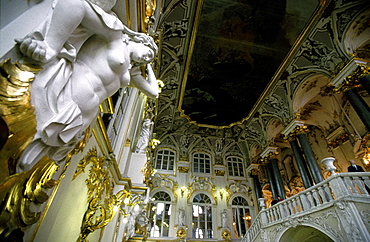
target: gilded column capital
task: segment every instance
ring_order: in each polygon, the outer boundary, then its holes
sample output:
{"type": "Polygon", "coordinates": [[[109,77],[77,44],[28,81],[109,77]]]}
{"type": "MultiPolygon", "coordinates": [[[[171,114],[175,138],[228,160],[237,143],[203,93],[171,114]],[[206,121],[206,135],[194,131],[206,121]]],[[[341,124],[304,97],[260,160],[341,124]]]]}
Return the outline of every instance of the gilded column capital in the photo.
{"type": "Polygon", "coordinates": [[[354,58],[347,64],[339,74],[335,77],[334,78],[330,84],[335,87],[334,90],[336,92],[344,92],[356,87],[360,86],[359,81],[363,76],[369,75],[370,69],[370,68],[367,61],[362,59],[354,58]]]}
{"type": "Polygon", "coordinates": [[[306,133],[309,129],[308,128],[305,124],[303,120],[293,120],[292,122],[287,125],[287,126],[282,132],[283,135],[285,140],[292,141],[296,139],[297,135],[306,133]]]}
{"type": "Polygon", "coordinates": [[[246,170],[246,174],[248,174],[248,178],[249,177],[253,175],[258,175],[259,171],[259,166],[261,165],[255,164],[251,164],[246,170]]]}
{"type": "Polygon", "coordinates": [[[261,156],[263,158],[267,157],[265,156],[270,156],[275,154],[278,153],[278,147],[268,146],[262,151],[261,156]]]}
{"type": "Polygon", "coordinates": [[[254,169],[250,171],[249,176],[259,176],[260,171],[256,169],[254,169]]]}
{"type": "Polygon", "coordinates": [[[304,134],[308,132],[309,130],[307,126],[296,126],[294,130],[293,130],[286,136],[285,137],[286,140],[291,141],[295,140],[299,134],[304,134]]]}
{"type": "Polygon", "coordinates": [[[279,154],[278,149],[278,147],[275,147],[270,146],[266,147],[262,152],[261,155],[263,162],[264,163],[265,163],[270,160],[272,159],[276,159],[279,154]]]}
{"type": "Polygon", "coordinates": [[[292,132],[288,134],[289,135],[284,136],[284,139],[288,141],[289,142],[296,140],[297,136],[295,132],[292,132]]]}
{"type": "Polygon", "coordinates": [[[304,134],[308,132],[309,130],[307,126],[297,126],[294,131],[295,134],[296,132],[296,135],[300,134],[304,134]]]}
{"type": "Polygon", "coordinates": [[[304,121],[299,119],[293,119],[285,128],[281,133],[285,136],[289,135],[297,126],[305,126],[304,121]]]}

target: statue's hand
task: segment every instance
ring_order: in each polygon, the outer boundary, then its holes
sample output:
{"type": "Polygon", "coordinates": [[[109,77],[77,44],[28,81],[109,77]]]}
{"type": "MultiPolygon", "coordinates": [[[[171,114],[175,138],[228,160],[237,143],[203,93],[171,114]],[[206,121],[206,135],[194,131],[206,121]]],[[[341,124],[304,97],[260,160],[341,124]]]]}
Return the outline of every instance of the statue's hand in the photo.
{"type": "Polygon", "coordinates": [[[33,59],[34,60],[39,61],[45,63],[56,57],[57,54],[56,51],[49,47],[49,46],[45,41],[41,40],[33,39],[35,38],[26,37],[26,38],[18,40],[15,41],[19,44],[20,44],[20,51],[25,55],[33,59]]]}

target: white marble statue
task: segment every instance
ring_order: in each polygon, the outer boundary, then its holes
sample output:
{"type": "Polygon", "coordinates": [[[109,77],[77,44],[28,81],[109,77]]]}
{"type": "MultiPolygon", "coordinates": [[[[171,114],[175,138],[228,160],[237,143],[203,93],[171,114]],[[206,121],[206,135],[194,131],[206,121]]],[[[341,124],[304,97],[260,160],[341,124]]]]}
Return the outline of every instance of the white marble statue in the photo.
{"type": "Polygon", "coordinates": [[[227,212],[225,208],[221,213],[221,224],[223,228],[227,228],[228,227],[227,224],[228,223],[227,220],[227,212]]]}
{"type": "Polygon", "coordinates": [[[185,210],[182,208],[180,208],[179,211],[179,226],[184,226],[186,225],[186,221],[185,210]]]}
{"type": "Polygon", "coordinates": [[[31,96],[31,102],[34,106],[37,124],[37,132],[32,142],[26,149],[18,163],[17,172],[28,170],[40,159],[45,155],[57,162],[64,159],[82,137],[88,126],[96,119],[101,102],[115,93],[118,89],[129,85],[137,88],[151,98],[156,98],[158,94],[158,84],[150,64],[157,52],[157,47],[152,38],[142,33],[135,32],[125,27],[122,23],[110,9],[115,5],[115,0],[88,1],[84,0],[59,0],[53,2],[52,11],[41,26],[21,40],[17,40],[21,52],[26,56],[40,63],[43,68],[37,75],[32,85],[31,96]],[[143,78],[139,67],[143,65],[147,66],[148,79],[143,78]]]}
{"type": "Polygon", "coordinates": [[[139,139],[137,144],[136,153],[145,153],[147,147],[149,142],[150,134],[151,129],[150,131],[151,125],[154,123],[149,119],[145,119],[143,123],[143,124],[139,139]]]}

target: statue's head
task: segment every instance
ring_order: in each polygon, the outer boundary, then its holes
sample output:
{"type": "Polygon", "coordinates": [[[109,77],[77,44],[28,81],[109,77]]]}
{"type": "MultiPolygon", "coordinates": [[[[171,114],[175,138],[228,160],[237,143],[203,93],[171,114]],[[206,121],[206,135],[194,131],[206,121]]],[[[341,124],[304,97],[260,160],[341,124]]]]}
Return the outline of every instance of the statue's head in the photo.
{"type": "Polygon", "coordinates": [[[143,33],[136,33],[133,35],[128,34],[129,38],[129,40],[134,42],[142,44],[148,47],[152,50],[154,54],[153,58],[146,63],[138,63],[141,65],[146,64],[152,61],[157,54],[158,52],[158,47],[155,43],[152,37],[147,35],[143,33]]]}

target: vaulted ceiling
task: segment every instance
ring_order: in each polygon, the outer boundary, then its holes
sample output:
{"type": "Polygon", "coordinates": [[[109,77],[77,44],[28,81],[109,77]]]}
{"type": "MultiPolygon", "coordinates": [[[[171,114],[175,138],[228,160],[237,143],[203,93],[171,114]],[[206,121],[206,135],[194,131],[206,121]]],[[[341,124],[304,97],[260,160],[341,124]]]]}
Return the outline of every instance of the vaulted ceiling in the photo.
{"type": "Polygon", "coordinates": [[[204,0],[202,8],[193,28],[188,34],[196,33],[193,50],[189,54],[191,58],[186,83],[186,87],[182,104],[182,108],[185,114],[198,123],[219,126],[227,125],[241,120],[247,116],[274,75],[283,75],[278,69],[296,41],[318,6],[318,1],[292,0],[266,0],[262,1],[242,0],[204,0]]]}
{"type": "MultiPolygon", "coordinates": [[[[160,139],[172,134],[180,137],[188,134],[203,137],[207,135],[214,137],[242,140],[248,139],[262,147],[266,146],[269,139],[279,139],[282,128],[301,115],[307,118],[314,109],[300,106],[305,105],[297,94],[303,81],[313,78],[309,87],[315,86],[319,79],[317,69],[322,69],[322,73],[334,75],[346,64],[345,58],[341,58],[341,52],[334,46],[346,30],[348,23],[361,7],[353,5],[353,0],[340,1],[268,0],[259,1],[245,0],[213,0],[191,1],[165,0],[158,3],[155,16],[149,24],[150,28],[156,30],[157,39],[160,46],[157,69],[158,78],[165,83],[158,101],[158,112],[155,120],[154,133],[160,139]],[[279,131],[266,133],[272,124],[279,131]],[[352,6],[335,11],[342,4],[352,6]]],[[[326,87],[329,80],[323,79],[326,87]]]]}

